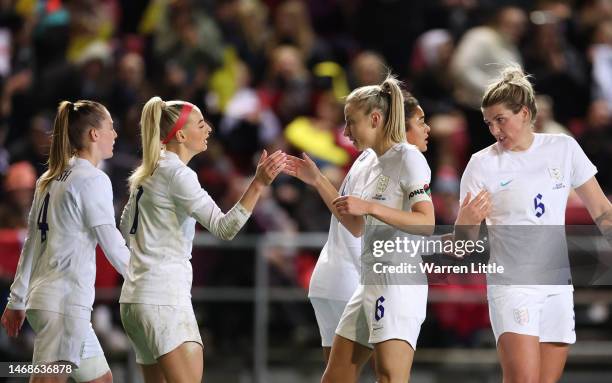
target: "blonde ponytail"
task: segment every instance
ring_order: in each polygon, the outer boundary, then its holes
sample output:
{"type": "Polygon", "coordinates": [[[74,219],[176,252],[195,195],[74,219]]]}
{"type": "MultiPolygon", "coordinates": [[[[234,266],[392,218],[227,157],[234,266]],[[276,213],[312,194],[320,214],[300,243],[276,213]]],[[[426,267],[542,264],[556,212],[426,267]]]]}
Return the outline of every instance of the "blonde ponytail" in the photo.
{"type": "Polygon", "coordinates": [[[399,81],[389,74],[381,85],[381,91],[390,95],[389,108],[383,131],[386,138],[394,143],[401,143],[406,141],[404,100],[399,81]]]}
{"type": "Polygon", "coordinates": [[[51,181],[59,176],[66,167],[74,150],[70,142],[68,130],[69,124],[69,114],[73,104],[68,101],[62,101],[59,106],[54,123],[48,161],[48,170],[44,172],[40,179],[39,184],[40,191],[44,192],[51,181]]]}
{"type": "Polygon", "coordinates": [[[152,174],[159,160],[161,151],[160,132],[160,122],[164,103],[160,97],[153,97],[145,104],[141,116],[140,127],[141,125],[141,137],[143,158],[142,163],[132,174],[128,180],[130,192],[134,192],[145,179],[152,174]]]}

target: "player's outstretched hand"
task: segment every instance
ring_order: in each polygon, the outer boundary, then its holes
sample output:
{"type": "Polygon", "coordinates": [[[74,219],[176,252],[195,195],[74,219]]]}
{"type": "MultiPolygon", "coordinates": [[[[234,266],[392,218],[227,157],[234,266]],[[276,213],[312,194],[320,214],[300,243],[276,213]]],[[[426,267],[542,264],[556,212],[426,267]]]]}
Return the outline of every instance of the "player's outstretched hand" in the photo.
{"type": "Polygon", "coordinates": [[[335,199],[335,200],[331,202],[340,215],[345,215],[362,216],[368,214],[368,209],[369,205],[368,202],[360,198],[353,196],[342,196],[335,199]]]}
{"type": "Polygon", "coordinates": [[[278,150],[268,157],[267,152],[264,148],[257,167],[255,176],[255,180],[261,183],[266,186],[272,184],[271,183],[286,166],[286,154],[280,150],[278,150]]]}
{"type": "Polygon", "coordinates": [[[483,189],[472,200],[470,191],[467,193],[459,209],[456,225],[478,225],[491,213],[491,207],[490,194],[487,190],[483,189]]]}
{"type": "Polygon", "coordinates": [[[283,172],[299,179],[310,186],[314,186],[318,180],[322,175],[316,164],[312,160],[306,153],[302,153],[302,159],[291,155],[287,155],[286,166],[283,172]]]}
{"type": "Polygon", "coordinates": [[[25,319],[25,310],[13,310],[6,307],[3,314],[2,313],[1,322],[2,326],[6,329],[7,333],[11,337],[17,337],[25,319]]]}

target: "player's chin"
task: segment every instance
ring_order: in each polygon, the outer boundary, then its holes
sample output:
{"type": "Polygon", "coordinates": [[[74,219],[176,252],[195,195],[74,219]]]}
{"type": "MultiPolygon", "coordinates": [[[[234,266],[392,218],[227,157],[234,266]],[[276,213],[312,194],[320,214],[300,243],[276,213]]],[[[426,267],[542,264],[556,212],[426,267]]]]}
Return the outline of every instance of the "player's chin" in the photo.
{"type": "Polygon", "coordinates": [[[500,142],[504,150],[512,150],[514,146],[512,142],[507,138],[505,140],[500,142]]]}

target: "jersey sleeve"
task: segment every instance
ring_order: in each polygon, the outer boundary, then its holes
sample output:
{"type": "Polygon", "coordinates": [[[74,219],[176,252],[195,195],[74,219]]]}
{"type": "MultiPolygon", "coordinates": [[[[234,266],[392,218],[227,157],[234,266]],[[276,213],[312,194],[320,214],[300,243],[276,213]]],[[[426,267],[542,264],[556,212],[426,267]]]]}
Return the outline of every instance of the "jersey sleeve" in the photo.
{"type": "Polygon", "coordinates": [[[597,173],[597,169],[593,163],[588,158],[576,140],[572,137],[567,137],[570,139],[571,155],[572,159],[571,168],[571,184],[572,188],[576,188],[582,185],[597,173]]]}
{"type": "Polygon", "coordinates": [[[478,159],[472,156],[465,169],[463,174],[461,178],[460,187],[460,206],[469,191],[471,194],[472,198],[478,194],[484,187],[484,181],[483,183],[484,176],[480,168],[478,159]]]}
{"type": "Polygon", "coordinates": [[[204,206],[209,206],[212,211],[219,209],[208,193],[202,188],[195,173],[190,169],[185,167],[177,170],[171,179],[169,187],[170,197],[178,208],[182,210],[188,215],[192,216],[194,212],[200,209],[204,206]]]}
{"type": "Polygon", "coordinates": [[[100,225],[93,228],[93,230],[100,245],[106,257],[118,273],[120,273],[125,279],[126,277],[130,254],[124,240],[114,224],[112,225],[100,225]]]}
{"type": "Polygon", "coordinates": [[[86,180],[79,190],[79,197],[77,200],[84,215],[83,219],[86,227],[93,228],[97,226],[106,224],[115,225],[115,215],[114,211],[112,186],[109,178],[104,174],[86,180]]]}
{"type": "Polygon", "coordinates": [[[16,272],[14,280],[10,288],[10,292],[7,307],[14,310],[25,310],[27,293],[32,270],[32,266],[38,253],[36,246],[37,241],[36,239],[37,231],[36,222],[37,208],[39,204],[38,198],[39,194],[37,184],[33,201],[28,218],[28,227],[27,236],[23,245],[16,272]]]}
{"type": "Polygon", "coordinates": [[[246,222],[251,215],[239,202],[226,214],[224,214],[207,192],[201,187],[194,172],[187,168],[183,168],[178,170],[171,181],[170,190],[171,195],[176,205],[198,221],[202,225],[214,235],[222,239],[228,240],[233,238],[246,222]]]}
{"type": "Polygon", "coordinates": [[[134,217],[133,208],[134,201],[134,197],[131,193],[122,211],[119,225],[120,233],[127,242],[129,235],[129,231],[131,230],[131,226],[130,226],[133,222],[134,217]]]}
{"type": "Polygon", "coordinates": [[[430,191],[431,171],[427,162],[423,154],[417,151],[410,150],[404,153],[402,157],[402,167],[403,171],[400,177],[400,186],[407,197],[410,206],[418,202],[425,201],[431,201],[430,191]]]}
{"type": "Polygon", "coordinates": [[[362,190],[358,190],[357,185],[359,180],[366,177],[368,170],[367,165],[372,163],[371,156],[375,157],[375,153],[372,152],[367,149],[362,152],[354,162],[342,183],[339,190],[339,196],[352,195],[361,197],[362,190]]]}

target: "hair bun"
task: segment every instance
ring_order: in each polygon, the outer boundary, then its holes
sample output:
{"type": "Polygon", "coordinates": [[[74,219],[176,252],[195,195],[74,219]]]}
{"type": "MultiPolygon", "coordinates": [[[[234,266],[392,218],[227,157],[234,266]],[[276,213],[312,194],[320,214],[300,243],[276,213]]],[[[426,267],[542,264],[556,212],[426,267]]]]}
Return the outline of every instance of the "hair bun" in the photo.
{"type": "Polygon", "coordinates": [[[510,84],[519,85],[520,82],[526,78],[525,74],[520,67],[512,65],[504,68],[501,74],[502,81],[510,84]]]}

